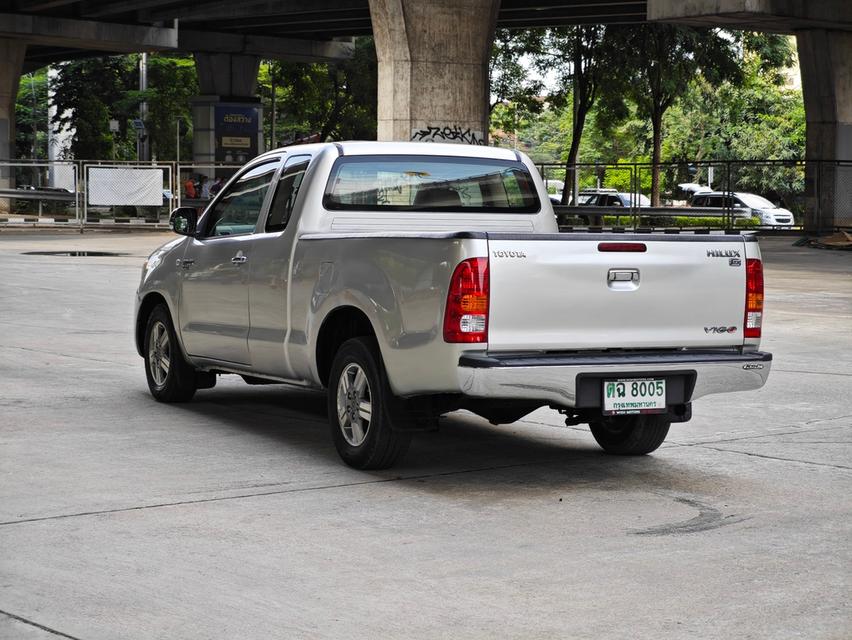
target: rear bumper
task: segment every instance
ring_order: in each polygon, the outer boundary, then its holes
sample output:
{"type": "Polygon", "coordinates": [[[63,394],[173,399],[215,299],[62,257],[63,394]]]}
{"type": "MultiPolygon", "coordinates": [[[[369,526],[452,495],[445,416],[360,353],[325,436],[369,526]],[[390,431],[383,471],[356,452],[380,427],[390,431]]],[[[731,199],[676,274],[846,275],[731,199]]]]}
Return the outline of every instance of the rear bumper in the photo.
{"type": "Polygon", "coordinates": [[[766,383],[773,355],[763,352],[742,353],[705,351],[626,353],[625,354],[565,355],[507,355],[465,354],[459,359],[458,374],[462,393],[473,397],[536,400],[567,407],[589,406],[589,379],[636,377],[656,377],[677,378],[683,381],[683,392],[677,403],[688,402],[710,394],[758,389],[766,383]]]}

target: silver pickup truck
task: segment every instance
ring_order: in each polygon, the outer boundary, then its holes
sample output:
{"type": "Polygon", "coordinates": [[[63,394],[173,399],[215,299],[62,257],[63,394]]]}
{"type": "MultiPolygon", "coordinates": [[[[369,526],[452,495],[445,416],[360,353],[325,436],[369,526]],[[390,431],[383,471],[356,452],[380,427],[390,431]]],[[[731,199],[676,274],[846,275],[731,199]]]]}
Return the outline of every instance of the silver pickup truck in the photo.
{"type": "Polygon", "coordinates": [[[178,208],[172,215],[172,229],[181,236],[152,253],[144,266],[136,303],[135,338],[153,398],[165,402],[189,401],[198,389],[213,388],[218,374],[238,374],[250,383],[285,383],[328,391],[328,415],[334,444],[345,463],[360,469],[389,467],[404,454],[414,431],[436,428],[438,415],[464,407],[496,424],[510,423],[545,405],[564,413],[568,424],[588,423],[597,442],[610,454],[648,454],[664,441],[671,423],[690,420],[692,401],[709,394],[760,388],[767,379],[772,355],[759,351],[763,302],[763,271],[756,237],[746,235],[559,233],[549,198],[531,161],[514,150],[421,143],[350,142],[301,146],[271,151],[251,161],[234,176],[199,217],[193,208],[178,208]]]}

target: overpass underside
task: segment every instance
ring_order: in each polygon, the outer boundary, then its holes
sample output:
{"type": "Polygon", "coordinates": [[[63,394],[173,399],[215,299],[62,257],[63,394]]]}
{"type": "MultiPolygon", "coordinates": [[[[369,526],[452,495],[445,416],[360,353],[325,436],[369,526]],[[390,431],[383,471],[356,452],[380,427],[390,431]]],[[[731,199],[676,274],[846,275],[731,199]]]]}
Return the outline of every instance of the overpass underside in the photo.
{"type": "MultiPolygon", "coordinates": [[[[195,54],[202,94],[193,110],[197,133],[196,160],[205,161],[214,158],[216,143],[211,133],[210,118],[217,103],[256,105],[256,69],[260,57],[305,61],[339,60],[353,54],[352,36],[374,35],[379,65],[378,134],[380,139],[450,140],[482,143],[488,139],[488,57],[495,27],[520,28],[602,23],[625,24],[653,21],[795,33],[798,42],[808,123],[807,159],[852,160],[852,1],[791,2],[784,0],[440,0],[242,0],[11,0],[0,14],[0,158],[10,158],[14,136],[14,101],[21,72],[44,64],[86,55],[140,51],[180,51],[195,54]]],[[[835,176],[831,185],[822,184],[821,192],[831,194],[832,203],[852,201],[852,187],[835,176]]],[[[812,202],[811,210],[830,214],[833,204],[812,202]]],[[[832,219],[808,220],[811,226],[832,226],[832,219]]],[[[10,180],[0,172],[0,184],[10,180]]]]}

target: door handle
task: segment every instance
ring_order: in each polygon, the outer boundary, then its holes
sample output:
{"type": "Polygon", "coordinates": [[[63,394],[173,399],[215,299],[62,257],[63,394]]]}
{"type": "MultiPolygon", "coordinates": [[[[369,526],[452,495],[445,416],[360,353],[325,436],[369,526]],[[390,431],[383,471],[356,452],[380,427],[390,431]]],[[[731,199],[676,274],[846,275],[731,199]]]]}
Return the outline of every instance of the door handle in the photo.
{"type": "Polygon", "coordinates": [[[634,291],[639,287],[640,281],[640,274],[638,269],[625,268],[627,269],[610,269],[607,276],[608,286],[611,290],[620,291],[634,291]]]}
{"type": "Polygon", "coordinates": [[[632,282],[639,281],[639,273],[638,269],[610,269],[608,273],[608,282],[632,282]]]}
{"type": "Polygon", "coordinates": [[[238,254],[234,256],[231,260],[232,264],[242,264],[246,262],[247,261],[247,257],[240,252],[238,252],[238,254]]]}

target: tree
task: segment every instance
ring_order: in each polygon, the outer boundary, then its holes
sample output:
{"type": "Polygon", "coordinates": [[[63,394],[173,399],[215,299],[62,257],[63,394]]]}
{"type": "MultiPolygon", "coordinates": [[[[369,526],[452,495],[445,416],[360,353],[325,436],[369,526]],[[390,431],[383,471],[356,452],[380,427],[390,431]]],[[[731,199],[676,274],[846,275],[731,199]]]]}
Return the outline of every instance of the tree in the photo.
{"type": "Polygon", "coordinates": [[[279,61],[269,61],[263,64],[259,76],[259,87],[266,114],[265,133],[272,146],[279,144],[279,132],[284,132],[284,143],[314,135],[320,140],[353,139],[375,139],[377,122],[377,63],[372,37],[356,38],[353,58],[333,63],[318,63],[310,64],[279,61]],[[272,140],[273,118],[276,139],[272,140]]]}
{"type": "MultiPolygon", "coordinates": [[[[144,99],[148,105],[148,115],[146,123],[146,133],[149,137],[152,157],[164,159],[176,159],[176,132],[177,120],[181,119],[187,123],[192,123],[190,98],[198,94],[198,82],[193,58],[190,56],[160,53],[148,55],[148,89],[144,92],[129,90],[130,105],[134,105],[144,99]]],[[[181,137],[181,158],[190,158],[192,154],[192,140],[187,137],[181,137]]]]}
{"type": "Polygon", "coordinates": [[[537,64],[541,70],[556,69],[560,89],[549,98],[556,108],[564,104],[566,97],[570,98],[572,109],[571,141],[566,160],[566,178],[561,200],[564,205],[569,201],[569,195],[576,185],[575,170],[586,120],[603,86],[615,79],[617,72],[617,52],[612,46],[612,38],[607,36],[608,28],[601,25],[582,25],[547,30],[537,64]]]}
{"type": "Polygon", "coordinates": [[[652,167],[651,198],[653,206],[660,206],[660,180],[659,165],[661,156],[663,116],[676,100],[686,92],[693,79],[700,73],[712,84],[720,84],[724,79],[734,84],[741,82],[742,75],[739,59],[739,47],[735,37],[716,29],[703,29],[656,23],[611,28],[624,56],[622,83],[624,94],[636,104],[641,115],[650,119],[652,134],[652,167]]]}
{"type": "MultiPolygon", "coordinates": [[[[51,100],[57,111],[52,124],[56,128],[65,125],[74,131],[70,151],[74,158],[111,158],[114,143],[118,159],[134,159],[136,151],[136,133],[130,123],[139,116],[139,105],[143,100],[149,105],[144,134],[148,136],[153,157],[172,159],[176,157],[176,123],[179,118],[191,123],[190,98],[198,92],[197,77],[192,56],[161,53],[148,55],[148,90],[139,91],[139,55],[112,56],[67,62],[58,66],[58,76],[52,88],[54,94],[51,100]],[[120,130],[113,135],[108,128],[110,119],[118,120],[120,130]]],[[[182,157],[191,156],[191,140],[182,138],[182,157]]]]}
{"type": "Polygon", "coordinates": [[[53,127],[68,126],[73,130],[70,152],[74,158],[95,159],[112,157],[113,137],[109,130],[109,119],[119,120],[120,131],[114,135],[117,145],[126,147],[135,143],[135,134],[129,134],[129,119],[135,116],[139,98],[128,94],[138,80],[134,56],[114,56],[73,61],[59,64],[59,73],[51,88],[53,92],[52,103],[57,109],[52,123],[53,127]]]}
{"type": "Polygon", "coordinates": [[[47,128],[48,124],[47,95],[47,76],[46,69],[41,69],[32,73],[24,74],[20,80],[16,105],[15,158],[34,158],[42,159],[47,157],[47,128]]]}
{"type": "Polygon", "coordinates": [[[544,90],[543,81],[530,77],[530,65],[541,52],[544,32],[539,30],[522,30],[496,29],[489,64],[490,99],[489,108],[491,128],[498,132],[511,132],[515,137],[523,122],[535,114],[541,113],[543,106],[540,97],[544,90]],[[530,64],[521,62],[525,56],[530,64]]]}
{"type": "MultiPolygon", "coordinates": [[[[742,85],[734,86],[730,83],[713,86],[701,77],[695,79],[687,92],[666,115],[664,125],[666,136],[663,145],[663,157],[676,161],[685,161],[709,159],[728,160],[797,160],[805,156],[805,116],[801,91],[778,85],[779,74],[758,55],[747,55],[743,65],[744,77],[742,85]]],[[[752,191],[783,202],[787,208],[794,209],[794,195],[803,191],[803,169],[795,163],[734,163],[731,187],[737,190],[752,191]]],[[[704,180],[700,166],[696,181],[704,180]]]]}

